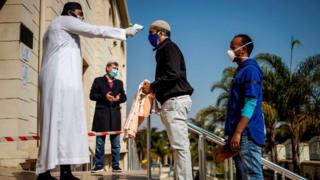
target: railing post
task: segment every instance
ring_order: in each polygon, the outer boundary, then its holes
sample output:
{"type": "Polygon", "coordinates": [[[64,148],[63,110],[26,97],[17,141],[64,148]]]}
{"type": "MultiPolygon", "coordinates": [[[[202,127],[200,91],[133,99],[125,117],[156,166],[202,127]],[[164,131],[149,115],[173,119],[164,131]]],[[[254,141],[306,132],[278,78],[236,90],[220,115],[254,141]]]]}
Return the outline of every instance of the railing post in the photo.
{"type": "Polygon", "coordinates": [[[277,171],[274,171],[274,175],[273,179],[276,180],[277,180],[277,171]]]}
{"type": "Polygon", "coordinates": [[[130,137],[128,140],[127,149],[128,147],[128,171],[131,171],[132,169],[132,150],[131,152],[132,141],[130,137]]]}
{"type": "Polygon", "coordinates": [[[205,143],[205,135],[201,134],[200,136],[199,134],[198,147],[199,163],[199,170],[200,180],[206,180],[206,160],[205,143]]]}
{"type": "Polygon", "coordinates": [[[233,164],[233,160],[234,159],[230,158],[228,160],[229,172],[228,170],[229,174],[229,180],[233,180],[233,166],[232,162],[233,164]]]}
{"type": "Polygon", "coordinates": [[[148,180],[151,180],[152,179],[151,168],[151,115],[148,116],[147,125],[147,163],[148,161],[147,170],[147,176],[148,180]]]}
{"type": "Polygon", "coordinates": [[[224,162],[224,170],[225,168],[224,174],[225,180],[228,180],[229,179],[228,175],[229,171],[228,167],[229,169],[228,163],[228,159],[225,159],[224,162]]]}

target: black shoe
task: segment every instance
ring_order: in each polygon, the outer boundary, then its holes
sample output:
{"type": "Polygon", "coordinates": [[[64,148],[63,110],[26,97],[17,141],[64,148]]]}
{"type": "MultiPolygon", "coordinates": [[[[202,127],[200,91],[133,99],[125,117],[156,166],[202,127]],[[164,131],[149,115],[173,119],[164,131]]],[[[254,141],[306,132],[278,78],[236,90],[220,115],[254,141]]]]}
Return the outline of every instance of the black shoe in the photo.
{"type": "Polygon", "coordinates": [[[122,169],[118,166],[112,168],[112,172],[122,172],[122,169]]]}
{"type": "Polygon", "coordinates": [[[50,171],[45,171],[47,172],[42,173],[37,176],[37,180],[57,180],[55,177],[51,176],[50,171]]]}
{"type": "Polygon", "coordinates": [[[80,179],[72,175],[71,170],[71,166],[69,165],[60,165],[60,180],[80,180],[80,179]]]}
{"type": "Polygon", "coordinates": [[[91,173],[99,173],[104,172],[104,169],[103,168],[93,167],[95,168],[91,170],[91,173]]]}
{"type": "Polygon", "coordinates": [[[80,180],[80,179],[74,176],[70,173],[71,174],[68,174],[60,175],[60,180],[80,180]]]}

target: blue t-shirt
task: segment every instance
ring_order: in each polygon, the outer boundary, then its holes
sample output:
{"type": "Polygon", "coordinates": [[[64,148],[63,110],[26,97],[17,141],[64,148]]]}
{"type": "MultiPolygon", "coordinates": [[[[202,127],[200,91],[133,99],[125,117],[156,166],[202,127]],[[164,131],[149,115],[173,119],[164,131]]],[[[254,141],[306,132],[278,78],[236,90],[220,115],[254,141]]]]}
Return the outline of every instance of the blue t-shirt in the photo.
{"type": "Polygon", "coordinates": [[[246,134],[257,144],[261,145],[265,144],[265,125],[262,112],[262,85],[263,73],[255,59],[248,59],[240,64],[237,69],[236,73],[232,82],[228,104],[227,115],[225,126],[225,136],[227,136],[230,140],[241,118],[241,111],[244,106],[245,97],[253,98],[257,99],[257,103],[254,112],[242,134],[246,134]]]}

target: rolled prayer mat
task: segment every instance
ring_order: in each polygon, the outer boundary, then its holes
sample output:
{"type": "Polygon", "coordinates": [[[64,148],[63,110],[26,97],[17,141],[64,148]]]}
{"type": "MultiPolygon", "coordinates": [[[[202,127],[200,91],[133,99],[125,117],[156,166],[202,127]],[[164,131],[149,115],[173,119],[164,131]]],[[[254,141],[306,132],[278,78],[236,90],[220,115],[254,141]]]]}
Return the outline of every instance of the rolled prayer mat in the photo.
{"type": "Polygon", "coordinates": [[[213,151],[213,157],[215,162],[219,163],[224,161],[224,160],[235,156],[238,155],[239,152],[237,151],[232,151],[228,145],[222,145],[224,146],[219,146],[218,148],[213,151]]]}

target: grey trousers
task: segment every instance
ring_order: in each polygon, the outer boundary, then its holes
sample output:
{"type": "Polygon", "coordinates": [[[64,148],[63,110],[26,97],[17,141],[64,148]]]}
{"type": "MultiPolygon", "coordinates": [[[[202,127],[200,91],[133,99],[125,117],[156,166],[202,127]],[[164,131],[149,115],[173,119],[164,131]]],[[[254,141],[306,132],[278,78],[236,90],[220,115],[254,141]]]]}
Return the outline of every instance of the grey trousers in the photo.
{"type": "Polygon", "coordinates": [[[166,129],[167,133],[172,149],[173,149],[174,158],[175,180],[193,180],[192,174],[190,146],[188,135],[187,115],[191,108],[192,101],[189,95],[183,95],[185,96],[180,96],[168,99],[162,106],[160,114],[162,121],[166,129]]]}

